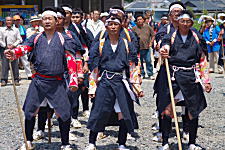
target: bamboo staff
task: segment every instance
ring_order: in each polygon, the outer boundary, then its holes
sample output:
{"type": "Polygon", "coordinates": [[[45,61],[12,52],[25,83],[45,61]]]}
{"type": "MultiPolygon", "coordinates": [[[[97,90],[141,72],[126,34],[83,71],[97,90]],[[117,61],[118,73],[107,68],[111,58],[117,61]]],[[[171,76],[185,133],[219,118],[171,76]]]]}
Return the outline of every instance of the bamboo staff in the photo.
{"type": "Polygon", "coordinates": [[[174,118],[176,130],[176,132],[178,143],[178,149],[181,150],[182,150],[182,145],[181,141],[179,128],[177,116],[176,112],[175,103],[174,96],[173,92],[171,79],[169,67],[168,60],[166,57],[165,62],[167,75],[169,88],[170,92],[170,95],[172,107],[174,118]]]}
{"type": "Polygon", "coordinates": [[[48,124],[48,143],[51,144],[51,125],[52,127],[51,122],[51,112],[49,111],[47,112],[48,124]]]}
{"type": "Polygon", "coordinates": [[[17,92],[15,84],[14,76],[13,73],[11,61],[12,62],[10,59],[9,63],[10,71],[12,79],[14,93],[16,100],[17,107],[18,111],[18,115],[19,115],[20,122],[22,129],[24,141],[26,148],[26,150],[30,150],[28,148],[27,138],[26,137],[24,125],[23,120],[22,111],[20,110],[22,110],[20,105],[17,92]]]}

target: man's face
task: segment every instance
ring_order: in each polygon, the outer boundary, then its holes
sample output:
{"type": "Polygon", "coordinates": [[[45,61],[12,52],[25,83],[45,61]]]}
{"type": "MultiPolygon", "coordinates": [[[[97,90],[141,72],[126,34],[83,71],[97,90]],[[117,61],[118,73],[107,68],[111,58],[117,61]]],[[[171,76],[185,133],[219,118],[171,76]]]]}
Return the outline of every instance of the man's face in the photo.
{"type": "Polygon", "coordinates": [[[172,11],[170,13],[170,17],[172,21],[177,21],[178,16],[179,17],[182,10],[183,9],[177,8],[176,8],[172,9],[172,11]]]}
{"type": "Polygon", "coordinates": [[[66,11],[66,16],[65,20],[67,23],[71,21],[72,13],[70,11],[66,10],[65,13],[66,11]]]}
{"type": "Polygon", "coordinates": [[[61,17],[57,17],[57,23],[56,24],[57,28],[61,28],[64,27],[64,23],[65,19],[64,18],[60,16],[61,17]]]}
{"type": "Polygon", "coordinates": [[[184,30],[182,31],[187,31],[192,27],[193,23],[191,19],[189,18],[182,18],[184,19],[180,19],[178,22],[178,25],[179,29],[184,30]]]}
{"type": "Polygon", "coordinates": [[[206,21],[206,27],[210,27],[213,23],[213,21],[209,20],[210,21],[206,21]]]}
{"type": "Polygon", "coordinates": [[[16,19],[18,20],[14,20],[14,24],[17,25],[21,24],[20,23],[20,19],[16,19]]]}
{"type": "Polygon", "coordinates": [[[1,20],[0,22],[0,27],[4,26],[3,25],[3,22],[1,20]]]}
{"type": "Polygon", "coordinates": [[[36,21],[32,21],[31,23],[32,27],[38,26],[39,25],[39,21],[38,20],[36,21]]]}
{"type": "Polygon", "coordinates": [[[94,21],[98,21],[100,17],[100,13],[98,11],[94,11],[93,14],[93,19],[94,21]]]}
{"type": "Polygon", "coordinates": [[[54,16],[50,15],[45,15],[42,19],[42,23],[45,30],[51,30],[55,29],[56,25],[56,20],[54,16]]]}
{"type": "Polygon", "coordinates": [[[120,28],[121,30],[121,25],[119,23],[113,22],[109,22],[108,27],[107,25],[107,29],[108,33],[114,35],[119,34],[120,28]]]}
{"type": "Polygon", "coordinates": [[[71,18],[71,21],[76,24],[80,24],[82,20],[82,19],[81,15],[77,13],[78,14],[73,14],[71,18]]]}
{"type": "Polygon", "coordinates": [[[144,24],[144,20],[142,16],[141,16],[137,18],[137,24],[138,26],[142,26],[144,24]]]}
{"type": "Polygon", "coordinates": [[[163,24],[167,24],[168,22],[168,20],[166,19],[161,19],[161,23],[163,24]]]}
{"type": "Polygon", "coordinates": [[[13,21],[12,17],[6,17],[6,25],[7,27],[11,27],[13,23],[13,21]]]}

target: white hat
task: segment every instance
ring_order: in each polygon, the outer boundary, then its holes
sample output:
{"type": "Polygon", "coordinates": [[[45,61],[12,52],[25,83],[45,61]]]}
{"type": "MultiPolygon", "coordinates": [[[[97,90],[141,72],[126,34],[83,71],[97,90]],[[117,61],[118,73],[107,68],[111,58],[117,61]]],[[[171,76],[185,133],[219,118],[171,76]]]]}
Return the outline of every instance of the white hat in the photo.
{"type": "Polygon", "coordinates": [[[106,12],[102,13],[101,12],[100,17],[106,17],[110,15],[106,12]]]}

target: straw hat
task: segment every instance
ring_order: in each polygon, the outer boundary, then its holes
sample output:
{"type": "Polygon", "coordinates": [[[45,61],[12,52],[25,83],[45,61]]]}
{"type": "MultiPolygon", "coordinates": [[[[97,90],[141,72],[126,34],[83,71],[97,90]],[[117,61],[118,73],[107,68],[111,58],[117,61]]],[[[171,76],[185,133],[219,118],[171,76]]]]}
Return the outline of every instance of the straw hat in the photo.
{"type": "Polygon", "coordinates": [[[36,16],[31,16],[30,21],[30,22],[42,20],[37,16],[35,15],[36,16]]]}

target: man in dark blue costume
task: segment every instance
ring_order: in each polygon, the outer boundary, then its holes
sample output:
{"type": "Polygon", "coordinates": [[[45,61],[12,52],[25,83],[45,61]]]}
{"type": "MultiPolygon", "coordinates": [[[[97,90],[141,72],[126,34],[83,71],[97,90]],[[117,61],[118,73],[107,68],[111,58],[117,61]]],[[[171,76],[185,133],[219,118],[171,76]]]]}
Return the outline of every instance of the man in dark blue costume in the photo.
{"type": "MultiPolygon", "coordinates": [[[[71,107],[65,88],[65,82],[63,79],[63,73],[67,70],[70,76],[69,87],[71,91],[76,91],[78,87],[77,74],[75,73],[76,69],[74,56],[76,52],[74,46],[74,41],[70,38],[58,32],[56,32],[57,14],[54,9],[49,8],[44,10],[42,14],[42,21],[44,29],[43,33],[33,35],[23,44],[12,50],[6,50],[5,54],[8,59],[16,59],[22,56],[28,52],[32,52],[31,53],[30,61],[34,64],[34,68],[36,72],[33,76],[33,79],[29,87],[23,109],[25,113],[25,131],[28,143],[29,149],[33,149],[34,148],[32,143],[33,139],[33,131],[35,123],[35,116],[38,112],[40,107],[46,104],[51,108],[55,110],[55,112],[58,117],[62,145],[61,148],[63,150],[70,150],[69,137],[70,123],[71,119],[70,108],[71,107]]],[[[20,148],[25,150],[25,144],[20,148]]]]}
{"type": "MultiPolygon", "coordinates": [[[[191,28],[193,24],[193,17],[191,13],[187,11],[183,11],[178,18],[178,30],[173,33],[165,36],[162,41],[162,47],[160,51],[162,58],[168,58],[170,68],[173,91],[175,96],[175,102],[184,101],[186,109],[186,114],[188,119],[189,143],[189,150],[199,150],[202,148],[196,145],[196,141],[199,115],[207,106],[205,97],[203,91],[204,88],[206,92],[211,92],[211,87],[210,82],[208,76],[208,72],[206,54],[203,43],[201,43],[199,39],[197,34],[191,28]]],[[[162,133],[162,137],[163,143],[159,150],[168,150],[169,148],[168,140],[171,127],[171,122],[173,115],[171,106],[170,101],[170,95],[167,78],[166,71],[164,63],[161,67],[154,86],[155,93],[157,94],[158,105],[157,105],[159,113],[162,118],[161,129],[162,133]]]]}
{"type": "Polygon", "coordinates": [[[91,48],[90,53],[89,67],[91,72],[89,84],[89,93],[91,98],[94,98],[93,105],[89,120],[87,126],[88,130],[90,128],[89,143],[87,150],[95,150],[96,148],[95,144],[98,132],[103,132],[106,126],[112,123],[113,114],[117,113],[117,118],[116,119],[119,125],[119,129],[118,142],[119,143],[118,150],[128,150],[125,146],[126,141],[127,137],[127,133],[133,132],[138,126],[136,115],[134,111],[133,101],[138,101],[135,95],[130,86],[129,79],[129,64],[133,62],[134,66],[137,61],[137,54],[132,43],[120,36],[120,31],[122,27],[121,23],[121,19],[117,16],[111,14],[107,19],[106,24],[106,28],[107,36],[98,42],[91,48]],[[99,74],[100,78],[97,78],[99,74]]]}

